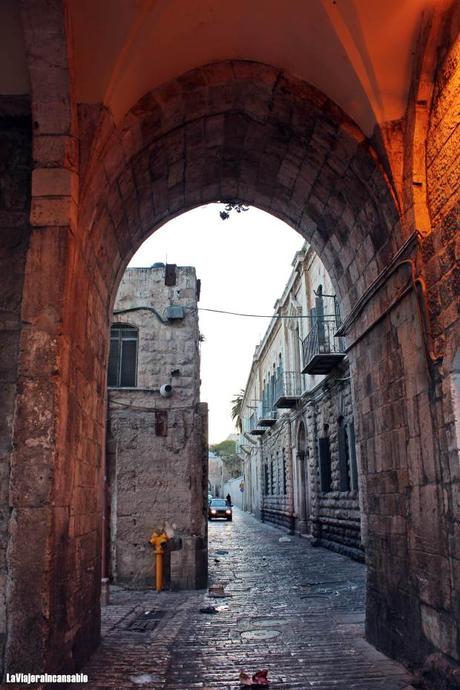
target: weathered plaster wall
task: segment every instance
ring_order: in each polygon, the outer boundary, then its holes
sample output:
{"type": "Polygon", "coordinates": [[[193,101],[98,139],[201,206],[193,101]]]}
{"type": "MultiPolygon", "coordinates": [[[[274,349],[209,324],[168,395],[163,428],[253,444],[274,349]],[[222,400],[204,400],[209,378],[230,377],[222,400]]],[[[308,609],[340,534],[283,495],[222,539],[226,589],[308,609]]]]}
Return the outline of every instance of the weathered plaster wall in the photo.
{"type": "Polygon", "coordinates": [[[206,433],[206,416],[199,402],[199,339],[197,301],[197,282],[194,269],[178,267],[174,285],[165,286],[165,268],[128,268],[120,285],[115,304],[114,323],[128,323],[139,330],[137,389],[109,388],[107,444],[107,457],[111,499],[111,574],[115,582],[135,587],[152,586],[154,579],[154,554],[148,540],[155,529],[166,529],[168,533],[182,539],[182,549],[173,554],[170,560],[168,578],[173,588],[205,587],[207,564],[207,522],[206,518],[207,476],[207,449],[202,450],[206,433]],[[172,304],[184,307],[186,318],[165,323],[161,321],[167,306],[172,304]],[[172,396],[166,399],[159,394],[159,387],[164,384],[172,384],[172,396]],[[117,311],[136,307],[154,308],[159,316],[146,309],[121,313],[117,311]]]}

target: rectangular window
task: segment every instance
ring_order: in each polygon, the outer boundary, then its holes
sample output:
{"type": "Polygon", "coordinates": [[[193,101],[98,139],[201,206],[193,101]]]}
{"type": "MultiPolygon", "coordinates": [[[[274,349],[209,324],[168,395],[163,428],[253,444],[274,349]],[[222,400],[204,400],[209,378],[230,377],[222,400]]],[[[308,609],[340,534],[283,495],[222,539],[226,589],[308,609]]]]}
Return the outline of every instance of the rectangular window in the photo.
{"type": "Polygon", "coordinates": [[[331,460],[329,438],[327,437],[318,438],[319,472],[320,470],[320,486],[321,492],[327,492],[331,491],[332,478],[331,475],[331,460]]]}
{"type": "Polygon", "coordinates": [[[340,419],[338,425],[337,433],[338,435],[338,449],[339,471],[339,491],[347,492],[351,490],[350,472],[350,467],[349,446],[347,428],[342,419],[340,419]]]}
{"type": "Polygon", "coordinates": [[[270,462],[270,494],[273,495],[275,494],[275,487],[274,468],[274,464],[273,457],[270,462]]]}
{"type": "Polygon", "coordinates": [[[352,490],[357,491],[359,490],[358,476],[358,472],[356,456],[355,436],[354,429],[354,423],[355,422],[351,421],[348,426],[348,440],[349,448],[350,468],[351,486],[352,490]]]}
{"type": "Polygon", "coordinates": [[[108,387],[135,387],[137,384],[137,365],[138,333],[137,329],[126,324],[112,326],[111,331],[108,371],[108,387]]]}
{"type": "Polygon", "coordinates": [[[268,495],[269,493],[269,472],[268,465],[264,463],[264,495],[268,495]]]}
{"type": "Polygon", "coordinates": [[[121,345],[121,355],[120,378],[120,387],[134,387],[136,384],[136,370],[137,348],[137,340],[122,340],[121,345]]]}

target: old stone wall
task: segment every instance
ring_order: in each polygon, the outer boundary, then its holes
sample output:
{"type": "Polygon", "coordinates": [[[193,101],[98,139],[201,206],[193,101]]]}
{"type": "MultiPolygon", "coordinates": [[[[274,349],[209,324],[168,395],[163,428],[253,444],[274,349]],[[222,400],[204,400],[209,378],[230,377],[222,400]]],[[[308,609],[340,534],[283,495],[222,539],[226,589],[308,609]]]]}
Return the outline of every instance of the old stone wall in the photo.
{"type": "Polygon", "coordinates": [[[437,502],[440,525],[429,548],[418,545],[417,573],[419,578],[424,567],[432,574],[432,583],[421,588],[421,613],[424,632],[434,650],[441,650],[446,660],[460,660],[460,409],[460,390],[458,379],[460,340],[460,125],[459,113],[460,93],[460,44],[458,38],[460,27],[460,7],[455,2],[446,22],[438,50],[433,94],[426,143],[426,165],[427,197],[432,233],[422,240],[423,269],[427,284],[428,306],[432,327],[430,343],[435,357],[442,355],[442,362],[433,372],[435,389],[430,401],[434,427],[434,441],[439,449],[435,477],[424,476],[420,490],[433,503],[437,502]],[[431,564],[436,553],[437,568],[431,564]]]}
{"type": "Polygon", "coordinates": [[[291,436],[291,420],[289,414],[280,418],[277,423],[268,431],[264,435],[261,442],[261,505],[260,509],[262,520],[292,529],[294,520],[293,509],[292,453],[291,436]]]}
{"type": "Polygon", "coordinates": [[[446,536],[443,526],[443,512],[439,481],[439,451],[435,440],[434,389],[431,381],[426,346],[416,293],[412,285],[410,265],[403,264],[374,297],[366,312],[371,322],[367,331],[361,331],[363,323],[350,328],[349,344],[354,398],[358,401],[357,411],[360,469],[366,479],[362,498],[364,513],[368,522],[365,530],[366,560],[368,567],[367,634],[371,642],[393,656],[399,656],[418,664],[432,648],[423,612],[423,598],[434,595],[440,608],[442,598],[449,597],[450,585],[449,563],[445,560],[446,536]]]}
{"type": "Polygon", "coordinates": [[[314,543],[322,545],[360,560],[364,559],[360,528],[361,520],[358,490],[352,476],[351,456],[355,453],[354,418],[351,395],[350,369],[346,362],[333,370],[323,383],[319,385],[301,411],[301,417],[304,421],[307,433],[307,456],[304,461],[309,464],[308,476],[310,481],[311,511],[308,517],[314,543]],[[330,491],[321,491],[318,441],[319,437],[328,438],[330,450],[331,484],[330,491]],[[347,431],[349,462],[347,470],[350,485],[347,491],[341,487],[341,471],[339,455],[339,421],[347,431]]]}
{"type": "Polygon", "coordinates": [[[148,542],[153,531],[165,529],[169,535],[182,539],[182,548],[169,559],[168,581],[173,588],[205,587],[207,567],[207,548],[206,544],[207,452],[203,450],[206,420],[199,402],[199,339],[197,301],[197,282],[194,269],[168,266],[148,269],[128,268],[120,285],[115,305],[113,323],[128,323],[138,329],[137,388],[109,388],[107,442],[107,462],[110,485],[111,575],[115,582],[135,587],[152,586],[154,579],[154,551],[148,542]],[[184,309],[183,318],[165,321],[166,309],[172,305],[184,309]],[[164,383],[172,386],[171,397],[161,397],[159,389],[164,383]]]}
{"type": "Polygon", "coordinates": [[[320,384],[303,396],[295,410],[280,417],[274,425],[261,436],[259,444],[251,446],[251,456],[245,460],[245,475],[251,498],[250,509],[263,519],[287,528],[310,533],[315,545],[322,545],[360,560],[364,559],[360,530],[361,521],[359,496],[355,478],[351,478],[351,453],[355,452],[354,439],[354,424],[349,367],[346,362],[334,369],[320,384]],[[323,489],[320,482],[319,439],[325,437],[329,440],[331,484],[327,491],[323,489]],[[348,473],[350,485],[345,491],[341,483],[341,462],[339,456],[339,422],[347,430],[349,460],[348,473]],[[306,435],[305,444],[300,448],[295,436],[301,422],[305,425],[306,435]],[[306,502],[306,515],[302,515],[302,502],[306,502]],[[301,477],[301,472],[305,472],[305,481],[301,477]]]}
{"type": "Polygon", "coordinates": [[[417,663],[425,661],[424,680],[430,680],[430,687],[456,687],[453,670],[459,657],[458,603],[459,599],[458,502],[459,441],[458,436],[458,389],[455,359],[459,347],[458,275],[459,181],[458,158],[459,46],[458,42],[459,6],[454,3],[441,31],[434,24],[420,80],[420,92],[406,125],[405,155],[412,155],[419,169],[409,170],[408,181],[414,193],[418,239],[407,252],[394,260],[411,259],[389,276],[362,314],[360,326],[350,336],[354,399],[357,403],[361,470],[367,481],[363,482],[363,500],[368,571],[367,635],[371,642],[388,654],[417,663]],[[422,204],[420,194],[427,195],[422,204]]]}
{"type": "Polygon", "coordinates": [[[6,592],[8,575],[6,554],[10,513],[9,504],[9,479],[11,456],[13,445],[12,435],[18,377],[18,359],[21,325],[21,303],[25,263],[29,237],[30,192],[32,131],[29,99],[20,97],[0,97],[0,220],[1,234],[0,257],[0,659],[2,659],[6,632],[6,592]]]}

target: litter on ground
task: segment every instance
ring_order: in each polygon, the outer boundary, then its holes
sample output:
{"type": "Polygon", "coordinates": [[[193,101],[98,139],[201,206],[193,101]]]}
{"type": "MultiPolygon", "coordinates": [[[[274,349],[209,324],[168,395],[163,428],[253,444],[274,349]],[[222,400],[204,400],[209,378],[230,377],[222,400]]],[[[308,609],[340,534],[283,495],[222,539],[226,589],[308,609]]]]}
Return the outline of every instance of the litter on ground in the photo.
{"type": "Polygon", "coordinates": [[[252,676],[244,672],[240,672],[240,685],[248,687],[265,687],[269,686],[268,675],[268,670],[260,670],[255,673],[252,676]]]}

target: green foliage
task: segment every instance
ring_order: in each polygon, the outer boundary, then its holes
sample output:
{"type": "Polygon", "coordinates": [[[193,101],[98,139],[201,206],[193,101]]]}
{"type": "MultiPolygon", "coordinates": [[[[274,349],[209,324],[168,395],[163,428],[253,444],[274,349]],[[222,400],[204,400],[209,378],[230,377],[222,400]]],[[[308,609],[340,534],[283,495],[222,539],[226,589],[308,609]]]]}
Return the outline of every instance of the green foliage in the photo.
{"type": "Polygon", "coordinates": [[[210,446],[210,450],[220,457],[235,455],[236,447],[236,441],[228,439],[219,443],[210,446]]]}
{"type": "Polygon", "coordinates": [[[231,412],[232,418],[235,422],[236,427],[241,434],[242,430],[242,420],[241,416],[243,399],[245,391],[244,389],[241,389],[239,393],[235,395],[231,402],[232,404],[232,410],[231,412]]]}
{"type": "Polygon", "coordinates": [[[228,439],[219,443],[209,446],[209,450],[214,453],[222,459],[226,472],[229,478],[234,478],[240,476],[242,471],[241,460],[236,454],[236,442],[232,440],[228,439]]]}

